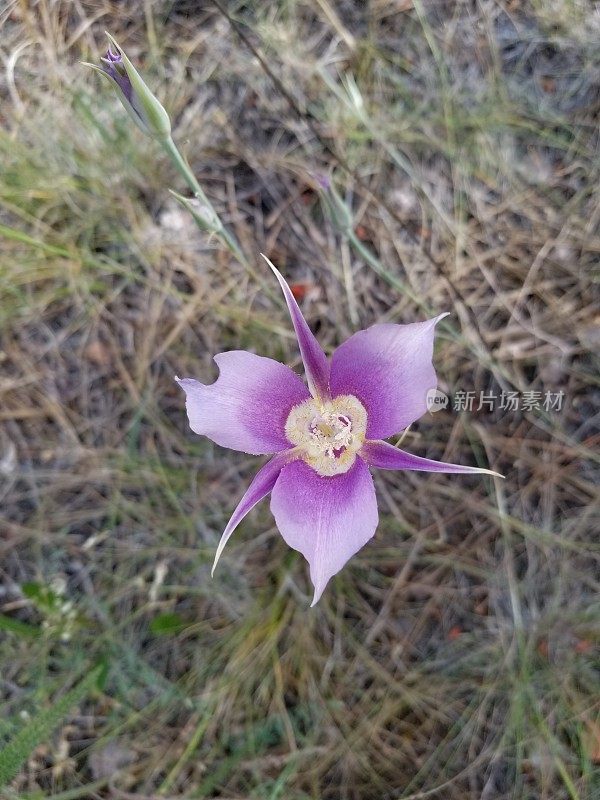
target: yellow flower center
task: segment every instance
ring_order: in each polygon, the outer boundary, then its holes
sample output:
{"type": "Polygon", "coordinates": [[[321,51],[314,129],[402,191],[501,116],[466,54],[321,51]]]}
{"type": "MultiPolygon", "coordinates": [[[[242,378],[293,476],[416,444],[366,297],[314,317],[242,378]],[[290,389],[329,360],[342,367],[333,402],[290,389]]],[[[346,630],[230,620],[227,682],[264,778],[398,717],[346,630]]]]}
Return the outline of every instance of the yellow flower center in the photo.
{"type": "Polygon", "coordinates": [[[312,398],[293,408],[288,417],[285,428],[286,435],[291,442],[302,451],[302,458],[322,476],[331,476],[347,472],[352,466],[365,438],[367,419],[366,408],[352,395],[342,395],[330,400],[320,403],[312,398]]]}

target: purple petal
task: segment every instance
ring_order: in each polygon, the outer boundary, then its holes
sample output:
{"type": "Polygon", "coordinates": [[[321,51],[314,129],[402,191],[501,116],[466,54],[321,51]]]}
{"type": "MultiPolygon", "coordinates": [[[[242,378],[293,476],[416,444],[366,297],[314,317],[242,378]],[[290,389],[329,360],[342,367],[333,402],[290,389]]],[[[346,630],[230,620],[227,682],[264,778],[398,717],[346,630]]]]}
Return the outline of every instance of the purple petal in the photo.
{"type": "Polygon", "coordinates": [[[109,44],[106,54],[103,60],[115,63],[122,63],[122,58],[121,54],[117,52],[113,52],[111,44],[109,44]]]}
{"type": "Polygon", "coordinates": [[[238,505],[234,511],[222,535],[218,545],[210,575],[213,575],[219,559],[229,539],[236,528],[253,507],[271,491],[278,477],[283,466],[295,457],[292,451],[286,451],[275,456],[261,468],[242,497],[238,505]]]}
{"type": "Polygon", "coordinates": [[[133,88],[130,80],[123,66],[123,61],[120,53],[114,53],[109,45],[106,56],[100,59],[106,66],[102,68],[107,75],[114,81],[121,90],[129,103],[132,104],[133,96],[133,88]]]}
{"type": "Polygon", "coordinates": [[[312,606],[318,601],[327,583],[344,565],[374,534],[378,523],[378,515],[373,480],[365,463],[358,459],[348,472],[331,477],[322,477],[303,461],[295,461],[283,467],[272,491],[271,507],[278,529],[289,546],[301,552],[309,562],[311,579],[315,588],[312,606]]]}
{"type": "Polygon", "coordinates": [[[283,291],[298,342],[305,369],[309,389],[315,398],[323,400],[329,398],[329,374],[330,368],[327,358],[307,324],[293,295],[288,285],[278,270],[265,255],[261,254],[274,273],[283,291]]]}
{"type": "Polygon", "coordinates": [[[478,473],[494,475],[500,477],[505,477],[498,473],[487,469],[442,462],[417,456],[397,448],[390,444],[382,441],[366,441],[359,454],[370,466],[390,470],[412,470],[445,473],[468,473],[473,474],[478,473]]]}
{"type": "Polygon", "coordinates": [[[330,385],[332,397],[345,394],[355,395],[363,404],[368,413],[367,436],[374,439],[389,437],[405,428],[425,413],[427,391],[437,386],[437,379],[432,363],[434,329],[437,322],[447,314],[443,314],[424,322],[404,325],[392,324],[378,324],[355,334],[334,351],[332,358],[330,385]]]}
{"type": "Polygon", "coordinates": [[[218,354],[214,359],[220,370],[219,378],[212,385],[205,385],[193,379],[176,379],[186,393],[186,405],[190,426],[195,433],[207,436],[219,445],[255,455],[277,452],[289,448],[290,444],[285,435],[285,424],[292,408],[310,397],[308,390],[298,375],[281,363],[244,351],[232,351],[218,354]]]}

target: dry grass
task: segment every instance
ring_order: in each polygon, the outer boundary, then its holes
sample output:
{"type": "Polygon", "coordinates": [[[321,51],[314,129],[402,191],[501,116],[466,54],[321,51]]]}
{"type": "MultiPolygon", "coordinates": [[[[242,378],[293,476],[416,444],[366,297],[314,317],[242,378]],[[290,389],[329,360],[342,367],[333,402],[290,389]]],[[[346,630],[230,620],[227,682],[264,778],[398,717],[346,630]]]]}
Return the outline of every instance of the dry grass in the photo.
{"type": "Polygon", "coordinates": [[[569,0],[499,3],[299,0],[226,4],[280,83],[272,79],[211,2],[7,1],[0,9],[0,287],[0,555],[0,622],[0,649],[1,737],[8,737],[105,656],[110,667],[106,687],[78,707],[32,755],[4,798],[208,798],[522,800],[590,800],[600,794],[598,542],[598,332],[600,21],[591,4],[569,0]],[[220,531],[259,462],[191,435],[173,374],[213,378],[212,354],[239,346],[299,366],[290,324],[275,288],[268,296],[258,251],[266,251],[292,281],[309,283],[303,310],[328,351],[355,329],[381,321],[413,321],[427,308],[452,311],[452,327],[440,335],[435,359],[444,389],[565,391],[562,412],[442,412],[424,417],[406,436],[406,449],[449,460],[493,465],[508,479],[380,473],[376,477],[381,515],[377,537],[341,572],[312,611],[305,564],[280,541],[265,502],[251,514],[230,544],[214,581],[208,572],[220,531]],[[98,58],[107,27],[144,69],[176,122],[176,137],[211,199],[235,231],[255,269],[249,273],[198,232],[165,190],[185,188],[159,150],[131,128],[115,98],[77,63],[98,58]],[[333,167],[355,215],[358,240],[388,271],[381,275],[322,215],[309,173],[333,167]],[[47,598],[61,579],[75,612],[67,619],[47,598]],[[353,82],[362,95],[363,108],[348,99],[353,82]]]}

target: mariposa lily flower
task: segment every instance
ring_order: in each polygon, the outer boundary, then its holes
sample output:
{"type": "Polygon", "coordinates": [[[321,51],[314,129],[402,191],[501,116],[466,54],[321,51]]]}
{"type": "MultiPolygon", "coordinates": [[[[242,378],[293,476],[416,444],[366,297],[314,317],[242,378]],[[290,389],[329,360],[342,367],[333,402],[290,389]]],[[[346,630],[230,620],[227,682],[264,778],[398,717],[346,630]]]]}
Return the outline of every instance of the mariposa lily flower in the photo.
{"type": "Polygon", "coordinates": [[[331,577],[373,537],[378,523],[378,511],[371,468],[456,473],[494,473],[486,469],[440,462],[412,454],[383,441],[406,428],[425,413],[427,393],[438,385],[432,361],[435,325],[446,314],[411,324],[377,324],[353,335],[336,349],[329,360],[309,328],[290,289],[281,274],[267,259],[284,293],[305,369],[308,386],[287,365],[239,349],[214,356],[221,374],[210,386],[190,378],[176,379],[186,394],[186,406],[191,429],[225,447],[255,455],[272,454],[272,458],[259,470],[237,506],[222,535],[215,556],[213,572],[229,538],[247,513],[271,492],[271,510],[283,539],[307,559],[314,590],[313,605],[318,601],[331,577]]]}
{"type": "Polygon", "coordinates": [[[126,54],[113,37],[108,32],[109,46],[105,56],[100,60],[104,63],[101,67],[84,61],[84,65],[93,69],[111,82],[122,104],[132,120],[147,135],[160,140],[168,140],[171,132],[171,125],[169,116],[160,102],[149,89],[126,54]]]}

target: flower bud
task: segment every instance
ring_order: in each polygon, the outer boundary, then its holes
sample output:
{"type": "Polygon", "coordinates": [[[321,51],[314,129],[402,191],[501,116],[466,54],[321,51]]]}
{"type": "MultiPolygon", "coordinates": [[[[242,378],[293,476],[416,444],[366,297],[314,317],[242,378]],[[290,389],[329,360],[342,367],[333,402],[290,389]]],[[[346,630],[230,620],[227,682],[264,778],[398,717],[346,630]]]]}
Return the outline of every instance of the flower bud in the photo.
{"type": "Polygon", "coordinates": [[[110,42],[108,50],[105,57],[101,59],[104,65],[100,67],[96,65],[84,62],[88,66],[111,81],[116,90],[121,103],[137,126],[147,135],[160,140],[169,139],[171,131],[171,125],[169,117],[165,109],[149,89],[125,53],[120,47],[113,37],[107,34],[110,42]],[[115,48],[116,52],[112,49],[111,45],[115,48]]]}

